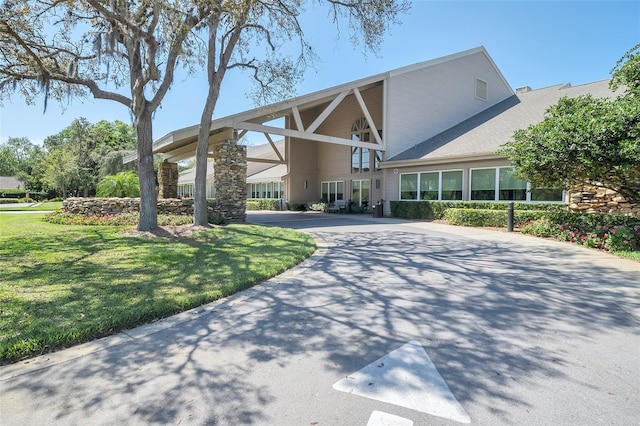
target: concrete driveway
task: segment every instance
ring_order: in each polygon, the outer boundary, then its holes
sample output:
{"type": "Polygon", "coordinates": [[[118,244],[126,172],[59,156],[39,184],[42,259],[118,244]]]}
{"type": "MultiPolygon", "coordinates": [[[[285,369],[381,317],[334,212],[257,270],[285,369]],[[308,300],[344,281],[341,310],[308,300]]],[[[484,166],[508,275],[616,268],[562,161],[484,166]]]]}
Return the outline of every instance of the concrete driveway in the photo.
{"type": "Polygon", "coordinates": [[[320,246],[316,254],[295,269],[234,297],[134,330],[22,363],[0,368],[0,416],[2,425],[99,424],[419,425],[471,423],[481,425],[603,424],[612,425],[638,424],[640,417],[640,264],[581,247],[514,234],[382,218],[301,213],[249,213],[249,221],[301,229],[314,234],[320,246]]]}

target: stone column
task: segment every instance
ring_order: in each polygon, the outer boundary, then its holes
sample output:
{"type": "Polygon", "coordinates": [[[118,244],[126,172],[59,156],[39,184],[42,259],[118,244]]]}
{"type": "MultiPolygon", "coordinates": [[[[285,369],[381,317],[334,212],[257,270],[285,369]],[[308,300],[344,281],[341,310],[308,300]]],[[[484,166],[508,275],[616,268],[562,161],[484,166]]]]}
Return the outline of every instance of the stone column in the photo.
{"type": "Polygon", "coordinates": [[[247,166],[247,150],[246,146],[238,145],[235,140],[229,139],[214,147],[214,185],[216,189],[216,213],[221,215],[231,222],[246,222],[246,188],[247,166]]]}
{"type": "Polygon", "coordinates": [[[159,195],[159,199],[178,198],[178,164],[169,162],[166,160],[159,164],[158,171],[159,195]]]}

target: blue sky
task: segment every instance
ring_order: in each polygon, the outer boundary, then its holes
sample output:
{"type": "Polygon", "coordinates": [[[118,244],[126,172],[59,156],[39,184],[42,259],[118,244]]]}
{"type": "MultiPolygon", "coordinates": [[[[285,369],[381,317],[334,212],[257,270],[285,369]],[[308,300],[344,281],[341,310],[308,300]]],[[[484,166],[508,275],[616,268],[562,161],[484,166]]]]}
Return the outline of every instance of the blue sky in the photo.
{"type": "MultiPolygon", "coordinates": [[[[369,53],[364,55],[361,47],[352,45],[344,27],[339,37],[335,27],[323,11],[312,10],[303,17],[303,28],[321,60],[315,69],[309,69],[294,95],[300,95],[393,69],[484,45],[512,88],[528,85],[535,89],[567,82],[576,85],[609,78],[611,69],[625,52],[640,41],[640,1],[416,1],[407,15],[401,17],[401,24],[390,29],[377,55],[369,53]]],[[[27,106],[21,97],[14,95],[0,110],[0,142],[5,142],[8,137],[27,137],[36,144],[67,127],[75,118],[86,117],[91,123],[104,119],[131,122],[127,108],[115,102],[89,99],[83,101],[75,100],[65,111],[51,101],[44,116],[42,99],[34,106],[27,106]]],[[[173,130],[197,124],[204,101],[206,78],[201,75],[193,77],[179,76],[154,118],[153,136],[157,139],[173,130]]],[[[250,78],[247,74],[235,72],[226,75],[214,117],[221,117],[253,108],[254,104],[245,96],[250,78]]]]}

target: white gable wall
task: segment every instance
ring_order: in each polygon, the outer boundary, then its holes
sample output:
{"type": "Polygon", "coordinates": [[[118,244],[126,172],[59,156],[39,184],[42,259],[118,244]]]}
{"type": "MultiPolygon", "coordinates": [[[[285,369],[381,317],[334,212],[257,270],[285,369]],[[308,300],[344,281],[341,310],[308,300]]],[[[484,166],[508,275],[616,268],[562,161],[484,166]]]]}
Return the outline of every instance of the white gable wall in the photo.
{"type": "Polygon", "coordinates": [[[426,67],[392,73],[387,82],[386,138],[387,148],[385,159],[390,158],[486,109],[511,96],[513,92],[493,63],[482,49],[478,52],[426,67]],[[488,83],[488,96],[486,102],[475,97],[475,85],[476,77],[488,83]]]}

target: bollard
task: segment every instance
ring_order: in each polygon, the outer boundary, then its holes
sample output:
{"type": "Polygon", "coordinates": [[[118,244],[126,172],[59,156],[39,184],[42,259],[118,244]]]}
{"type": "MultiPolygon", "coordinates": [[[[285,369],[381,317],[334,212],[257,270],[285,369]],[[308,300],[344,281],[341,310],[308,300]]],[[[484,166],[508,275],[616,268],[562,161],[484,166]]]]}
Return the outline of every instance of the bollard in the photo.
{"type": "Polygon", "coordinates": [[[512,201],[508,202],[508,207],[507,226],[507,232],[513,232],[514,226],[514,203],[515,202],[512,201]]]}

